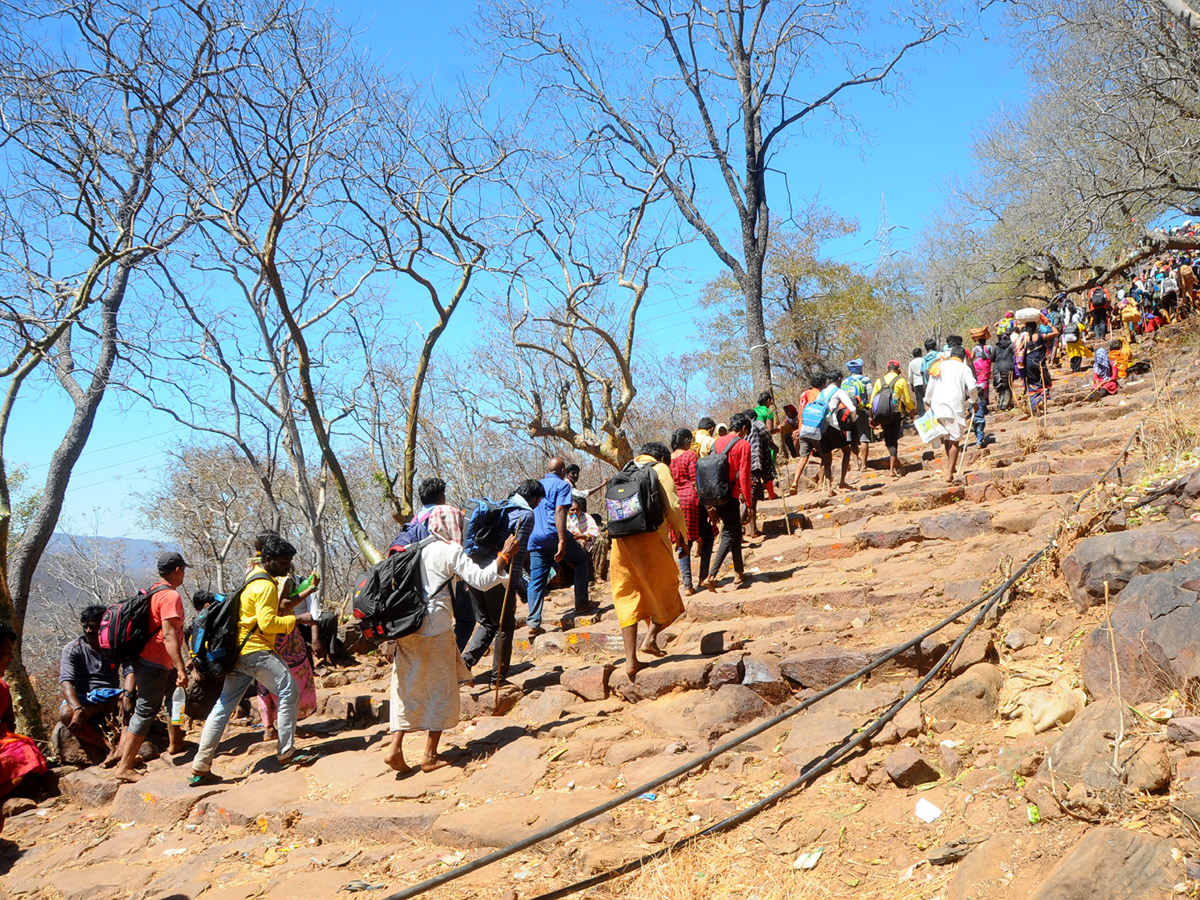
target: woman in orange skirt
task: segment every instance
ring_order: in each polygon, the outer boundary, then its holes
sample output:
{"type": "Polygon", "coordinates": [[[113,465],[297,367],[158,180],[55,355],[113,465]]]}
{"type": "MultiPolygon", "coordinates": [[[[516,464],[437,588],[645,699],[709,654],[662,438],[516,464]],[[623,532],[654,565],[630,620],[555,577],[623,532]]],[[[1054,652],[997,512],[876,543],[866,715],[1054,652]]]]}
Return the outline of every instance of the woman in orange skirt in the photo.
{"type": "Polygon", "coordinates": [[[622,631],[626,656],[626,671],[631,680],[644,665],[638,659],[638,626],[641,621],[649,621],[648,631],[640,649],[648,655],[662,657],[666,654],[657,644],[657,635],[681,615],[685,609],[679,590],[679,572],[671,537],[673,530],[680,547],[687,548],[688,532],[674,482],[669,467],[670,453],[664,444],[655,442],[644,445],[635,462],[640,466],[651,466],[658,479],[663,518],[657,531],[612,538],[610,577],[614,605],[622,631]]]}

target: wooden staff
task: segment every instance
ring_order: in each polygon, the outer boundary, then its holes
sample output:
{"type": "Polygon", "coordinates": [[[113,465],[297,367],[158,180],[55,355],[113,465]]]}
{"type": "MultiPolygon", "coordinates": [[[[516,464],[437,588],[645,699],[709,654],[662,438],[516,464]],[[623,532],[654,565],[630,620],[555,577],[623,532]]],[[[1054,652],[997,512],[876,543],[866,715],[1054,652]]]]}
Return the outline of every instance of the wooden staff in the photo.
{"type": "Polygon", "coordinates": [[[515,602],[513,598],[518,567],[522,554],[522,550],[516,549],[509,563],[508,568],[509,579],[504,593],[493,651],[493,681],[494,685],[493,706],[493,715],[498,715],[498,698],[501,679],[500,675],[506,615],[511,603],[515,602]]]}

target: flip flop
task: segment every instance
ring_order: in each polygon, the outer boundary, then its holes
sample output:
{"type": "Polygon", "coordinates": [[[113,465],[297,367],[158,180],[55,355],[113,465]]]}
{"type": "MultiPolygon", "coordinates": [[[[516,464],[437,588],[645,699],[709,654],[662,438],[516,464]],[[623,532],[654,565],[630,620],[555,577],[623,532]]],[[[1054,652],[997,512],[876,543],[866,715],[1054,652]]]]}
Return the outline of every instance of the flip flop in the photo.
{"type": "Polygon", "coordinates": [[[306,767],[311,765],[320,759],[320,754],[315,752],[307,751],[297,751],[287,758],[279,760],[281,766],[286,767],[306,767]]]}
{"type": "Polygon", "coordinates": [[[187,782],[189,787],[199,787],[220,784],[222,780],[211,772],[203,773],[194,773],[193,771],[187,782]]]}

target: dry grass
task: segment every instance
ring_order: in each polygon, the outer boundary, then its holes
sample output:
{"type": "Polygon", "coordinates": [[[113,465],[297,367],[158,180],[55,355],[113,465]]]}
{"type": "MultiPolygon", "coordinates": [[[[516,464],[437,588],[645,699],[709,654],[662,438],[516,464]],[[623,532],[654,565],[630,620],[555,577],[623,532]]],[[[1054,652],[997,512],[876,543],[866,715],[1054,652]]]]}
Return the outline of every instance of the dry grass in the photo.
{"type": "Polygon", "coordinates": [[[929,510],[935,508],[939,505],[933,497],[928,494],[906,497],[898,497],[893,500],[893,507],[895,512],[905,512],[929,510]]]}
{"type": "Polygon", "coordinates": [[[792,868],[792,860],[772,853],[752,837],[737,833],[708,840],[698,845],[657,860],[635,875],[620,879],[579,896],[599,900],[757,900],[821,900],[851,896],[858,900],[928,900],[938,896],[953,871],[934,869],[926,865],[917,868],[908,879],[902,880],[892,871],[875,871],[873,866],[842,857],[839,849],[830,847],[812,871],[799,871],[792,868]]]}

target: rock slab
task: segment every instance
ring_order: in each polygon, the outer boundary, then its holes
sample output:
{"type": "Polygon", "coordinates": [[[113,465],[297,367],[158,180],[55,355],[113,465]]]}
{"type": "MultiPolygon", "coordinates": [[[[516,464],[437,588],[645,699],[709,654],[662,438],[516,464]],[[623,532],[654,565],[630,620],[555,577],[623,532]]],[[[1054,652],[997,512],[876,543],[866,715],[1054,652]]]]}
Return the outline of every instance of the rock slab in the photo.
{"type": "Polygon", "coordinates": [[[1112,827],[1098,827],[1090,830],[1060,862],[1041,885],[1030,896],[1030,900],[1146,900],[1150,898],[1171,896],[1174,885],[1183,878],[1183,866],[1172,859],[1172,842],[1146,834],[1112,827]]]}
{"type": "Polygon", "coordinates": [[[1170,568],[1186,556],[1200,549],[1200,523],[1188,520],[1181,522],[1166,522],[1156,523],[1133,530],[1100,535],[1082,540],[1062,562],[1061,568],[1077,608],[1081,612],[1104,602],[1104,583],[1109,583],[1110,601],[1118,596],[1134,577],[1170,568]]]}

